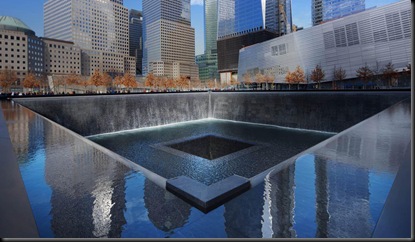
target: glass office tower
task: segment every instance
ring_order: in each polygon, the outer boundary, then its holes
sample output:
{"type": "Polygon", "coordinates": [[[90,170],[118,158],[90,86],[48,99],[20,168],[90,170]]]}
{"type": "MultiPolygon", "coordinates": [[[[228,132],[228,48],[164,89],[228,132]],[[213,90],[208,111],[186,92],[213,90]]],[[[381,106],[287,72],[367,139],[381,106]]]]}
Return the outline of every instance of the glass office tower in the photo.
{"type": "Polygon", "coordinates": [[[218,0],[218,31],[217,35],[218,55],[218,68],[220,75],[221,82],[228,82],[233,78],[237,78],[236,72],[238,68],[239,50],[244,47],[255,44],[280,36],[290,33],[292,29],[291,0],[218,0]]]}
{"type": "Polygon", "coordinates": [[[200,80],[213,80],[219,78],[217,67],[217,35],[218,13],[218,0],[204,0],[204,30],[205,50],[204,54],[200,55],[196,57],[196,62],[199,67],[199,76],[200,80]]]}
{"type": "Polygon", "coordinates": [[[312,20],[313,26],[320,24],[320,23],[345,16],[365,10],[365,0],[312,0],[312,20]]]}
{"type": "Polygon", "coordinates": [[[258,31],[264,29],[275,32],[280,36],[291,32],[292,28],[291,0],[218,0],[218,39],[245,34],[245,33],[258,31]]]}
{"type": "Polygon", "coordinates": [[[129,12],[129,41],[130,47],[129,45],[130,56],[134,56],[136,59],[136,74],[141,75],[142,73],[142,69],[143,47],[143,41],[142,37],[143,27],[143,23],[142,12],[137,10],[131,9],[129,12]]]}

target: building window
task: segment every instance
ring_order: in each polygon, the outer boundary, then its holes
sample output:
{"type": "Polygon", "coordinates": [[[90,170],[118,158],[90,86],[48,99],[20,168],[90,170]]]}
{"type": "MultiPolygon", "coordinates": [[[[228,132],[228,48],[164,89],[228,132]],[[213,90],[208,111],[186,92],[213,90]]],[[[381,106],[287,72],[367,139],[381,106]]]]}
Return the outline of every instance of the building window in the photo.
{"type": "Polygon", "coordinates": [[[273,46],[272,45],[271,50],[273,56],[277,56],[278,54],[278,46],[273,46]]]}
{"type": "Polygon", "coordinates": [[[346,34],[345,29],[344,27],[340,27],[335,29],[334,30],[335,37],[336,47],[345,47],[347,46],[346,41],[346,34]]]}

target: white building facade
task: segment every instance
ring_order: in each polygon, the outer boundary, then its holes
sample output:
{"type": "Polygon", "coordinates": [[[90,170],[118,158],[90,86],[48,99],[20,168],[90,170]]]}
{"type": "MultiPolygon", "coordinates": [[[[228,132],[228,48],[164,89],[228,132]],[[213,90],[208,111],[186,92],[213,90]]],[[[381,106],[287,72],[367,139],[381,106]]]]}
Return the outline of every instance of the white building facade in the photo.
{"type": "Polygon", "coordinates": [[[283,36],[258,44],[240,49],[239,58],[238,79],[243,80],[244,73],[249,73],[253,80],[255,74],[259,72],[274,77],[274,83],[285,83],[285,77],[288,70],[293,71],[298,64],[308,75],[319,64],[325,72],[325,81],[332,81],[334,68],[343,68],[346,72],[346,78],[356,78],[356,70],[366,64],[373,69],[377,65],[383,66],[391,62],[398,71],[404,69],[411,61],[412,56],[411,33],[411,1],[404,0],[395,3],[361,12],[283,36]]]}

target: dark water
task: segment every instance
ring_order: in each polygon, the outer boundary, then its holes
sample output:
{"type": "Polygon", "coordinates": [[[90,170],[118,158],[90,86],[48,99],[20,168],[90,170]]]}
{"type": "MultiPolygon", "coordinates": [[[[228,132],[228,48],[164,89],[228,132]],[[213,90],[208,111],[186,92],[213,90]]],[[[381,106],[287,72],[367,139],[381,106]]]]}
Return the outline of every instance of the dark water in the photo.
{"type": "Polygon", "coordinates": [[[303,130],[282,128],[278,127],[212,119],[202,120],[152,128],[140,129],[124,132],[120,132],[88,137],[93,141],[166,178],[172,178],[183,175],[187,176],[207,185],[217,182],[234,174],[248,178],[252,177],[318,143],[332,136],[332,133],[318,132],[303,130]],[[223,158],[211,159],[203,158],[203,154],[208,155],[209,146],[215,147],[221,147],[221,151],[217,148],[215,153],[222,154],[231,153],[223,158]],[[227,142],[221,137],[211,142],[205,138],[208,134],[226,138],[227,142]],[[191,155],[199,152],[202,155],[191,155]],[[180,153],[177,149],[184,151],[180,153]]]}

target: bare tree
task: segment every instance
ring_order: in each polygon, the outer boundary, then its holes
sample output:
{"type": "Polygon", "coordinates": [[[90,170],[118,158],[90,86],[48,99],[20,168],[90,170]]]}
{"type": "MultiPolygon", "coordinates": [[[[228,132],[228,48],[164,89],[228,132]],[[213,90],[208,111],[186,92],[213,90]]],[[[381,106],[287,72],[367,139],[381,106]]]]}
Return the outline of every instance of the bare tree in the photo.
{"type": "Polygon", "coordinates": [[[372,69],[375,81],[379,86],[381,83],[382,69],[379,61],[376,61],[375,65],[372,69]]]}
{"type": "Polygon", "coordinates": [[[363,66],[357,69],[356,72],[356,76],[365,82],[367,82],[373,78],[374,74],[372,70],[368,67],[367,63],[365,63],[365,66],[363,66]]]}
{"type": "Polygon", "coordinates": [[[321,81],[323,81],[325,76],[325,72],[322,69],[320,65],[316,65],[316,67],[312,70],[310,78],[312,81],[317,83],[319,90],[321,86],[320,85],[321,81]]]}
{"type": "Polygon", "coordinates": [[[390,61],[389,63],[385,65],[385,66],[382,70],[382,74],[385,79],[389,81],[388,82],[389,87],[393,86],[393,82],[398,76],[398,74],[396,70],[395,72],[394,66],[390,61]]]}
{"type": "Polygon", "coordinates": [[[344,80],[346,77],[346,72],[342,67],[336,68],[336,67],[335,65],[333,72],[333,90],[335,86],[335,82],[344,80]]]}
{"type": "Polygon", "coordinates": [[[411,64],[409,64],[411,63],[407,64],[405,70],[404,68],[403,73],[405,76],[409,76],[410,79],[411,75],[411,64]]]}

